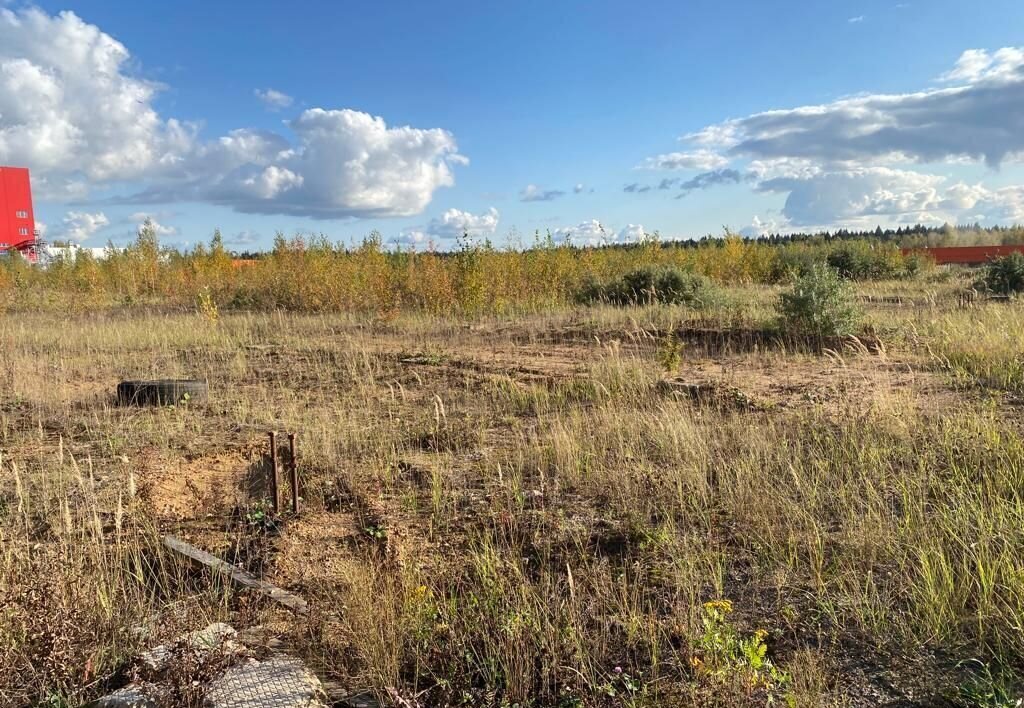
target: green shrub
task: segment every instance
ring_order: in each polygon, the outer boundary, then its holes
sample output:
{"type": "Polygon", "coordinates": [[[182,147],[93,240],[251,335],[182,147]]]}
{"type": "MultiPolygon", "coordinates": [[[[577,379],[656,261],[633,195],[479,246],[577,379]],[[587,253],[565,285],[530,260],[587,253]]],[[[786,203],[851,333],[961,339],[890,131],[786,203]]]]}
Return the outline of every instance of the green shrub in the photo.
{"type": "Polygon", "coordinates": [[[776,282],[805,275],[816,265],[824,263],[839,272],[842,277],[853,280],[877,280],[917,276],[934,266],[934,262],[924,254],[912,253],[904,257],[895,245],[861,240],[854,240],[835,243],[790,243],[777,248],[775,261],[771,270],[770,279],[776,282]]]}
{"type": "Polygon", "coordinates": [[[788,333],[801,336],[823,337],[840,336],[854,333],[859,320],[859,314],[854,302],[852,288],[833,268],[816,264],[804,275],[798,277],[794,282],[791,290],[782,294],[777,307],[783,329],[788,333]]]}
{"type": "Polygon", "coordinates": [[[777,248],[777,256],[771,274],[771,282],[783,282],[790,278],[804,275],[812,269],[814,265],[821,262],[820,251],[806,244],[800,243],[796,244],[786,244],[777,248]]]}
{"type": "Polygon", "coordinates": [[[699,274],[667,266],[645,266],[629,272],[617,279],[604,283],[594,280],[587,281],[577,294],[577,300],[587,304],[598,302],[620,305],[632,305],[658,303],[671,304],[683,304],[695,307],[705,307],[718,300],[721,294],[709,279],[699,274]]]}
{"type": "Polygon", "coordinates": [[[826,263],[843,277],[858,280],[895,278],[903,273],[903,260],[896,247],[859,241],[842,244],[826,256],[826,263]]]}
{"type": "Polygon", "coordinates": [[[983,288],[995,293],[1007,295],[1024,292],[1024,254],[1018,252],[994,259],[988,263],[981,284],[983,288]]]}
{"type": "Polygon", "coordinates": [[[926,275],[933,274],[936,270],[936,266],[934,258],[927,253],[917,252],[912,252],[903,257],[903,267],[905,277],[910,278],[922,277],[926,275]]]}

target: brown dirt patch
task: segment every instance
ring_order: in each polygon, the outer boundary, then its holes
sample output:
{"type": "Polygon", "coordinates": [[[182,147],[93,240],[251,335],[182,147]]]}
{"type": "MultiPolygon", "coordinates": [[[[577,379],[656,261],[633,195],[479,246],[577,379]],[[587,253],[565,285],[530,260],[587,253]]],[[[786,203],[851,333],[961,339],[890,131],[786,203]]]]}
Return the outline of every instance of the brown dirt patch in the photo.
{"type": "Polygon", "coordinates": [[[344,511],[310,511],[288,524],[286,533],[277,539],[275,562],[275,580],[283,586],[293,588],[301,587],[332,586],[343,574],[343,570],[353,562],[349,549],[357,542],[360,531],[351,513],[344,511]]]}
{"type": "Polygon", "coordinates": [[[506,377],[525,383],[540,383],[569,378],[585,373],[587,362],[596,360],[598,351],[592,346],[517,345],[511,342],[493,346],[479,345],[458,347],[456,355],[434,355],[403,352],[391,354],[401,366],[417,369],[436,369],[469,372],[480,375],[485,378],[506,377]]]}
{"type": "Polygon", "coordinates": [[[951,402],[956,397],[939,374],[917,368],[916,362],[866,355],[845,356],[811,355],[802,356],[791,355],[784,357],[726,357],[688,361],[678,371],[679,378],[693,384],[723,387],[740,391],[758,403],[784,408],[796,408],[820,405],[842,407],[855,400],[865,407],[882,404],[897,396],[911,395],[929,408],[951,402]]]}
{"type": "Polygon", "coordinates": [[[192,459],[162,460],[147,465],[140,474],[140,482],[144,497],[157,515],[166,520],[191,520],[216,515],[225,515],[235,509],[263,496],[265,486],[266,470],[262,452],[255,444],[244,449],[227,451],[192,459]]]}

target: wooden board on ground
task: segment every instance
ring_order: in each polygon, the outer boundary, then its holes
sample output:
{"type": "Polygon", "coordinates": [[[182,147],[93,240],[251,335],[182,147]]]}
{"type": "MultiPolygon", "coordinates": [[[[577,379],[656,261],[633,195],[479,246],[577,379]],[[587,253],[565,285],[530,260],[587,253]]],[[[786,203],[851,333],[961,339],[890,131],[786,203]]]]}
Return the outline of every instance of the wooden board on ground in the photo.
{"type": "Polygon", "coordinates": [[[166,547],[207,567],[241,585],[256,591],[299,614],[308,614],[308,605],[305,600],[296,595],[257,578],[252,574],[213,555],[199,549],[172,535],[168,535],[163,537],[163,542],[166,547]]]}

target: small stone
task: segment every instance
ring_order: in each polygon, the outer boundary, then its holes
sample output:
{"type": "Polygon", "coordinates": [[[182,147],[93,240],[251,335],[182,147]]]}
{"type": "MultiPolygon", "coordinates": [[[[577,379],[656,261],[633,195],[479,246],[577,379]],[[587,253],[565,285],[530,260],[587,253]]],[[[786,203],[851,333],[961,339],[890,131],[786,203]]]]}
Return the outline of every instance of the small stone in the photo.
{"type": "Polygon", "coordinates": [[[149,670],[158,672],[164,670],[169,664],[173,657],[173,651],[169,645],[159,645],[141,653],[139,657],[141,661],[149,670]]]}
{"type": "Polygon", "coordinates": [[[93,704],[94,708],[158,708],[159,704],[156,697],[161,696],[161,689],[150,684],[138,684],[132,683],[99,699],[93,704]]]}
{"type": "Polygon", "coordinates": [[[224,623],[214,623],[205,628],[181,636],[172,643],[156,646],[142,653],[139,659],[152,671],[162,671],[167,668],[174,657],[174,650],[178,645],[193,651],[202,659],[212,651],[217,649],[233,654],[244,650],[235,640],[237,633],[233,627],[224,623]]]}
{"type": "Polygon", "coordinates": [[[217,648],[234,639],[237,634],[236,630],[232,627],[224,623],[214,623],[203,629],[191,633],[184,638],[188,645],[192,648],[199,650],[217,648]]]}
{"type": "Polygon", "coordinates": [[[366,691],[354,694],[348,696],[342,700],[341,704],[347,708],[381,708],[380,702],[372,692],[366,691]]]}

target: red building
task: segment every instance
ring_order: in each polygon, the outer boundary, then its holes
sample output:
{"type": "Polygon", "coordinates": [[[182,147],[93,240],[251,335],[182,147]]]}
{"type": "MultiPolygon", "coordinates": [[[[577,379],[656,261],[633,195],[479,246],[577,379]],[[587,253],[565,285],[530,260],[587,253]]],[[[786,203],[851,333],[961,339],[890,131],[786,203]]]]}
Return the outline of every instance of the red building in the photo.
{"type": "Polygon", "coordinates": [[[36,234],[29,173],[28,168],[6,167],[0,166],[0,252],[15,249],[25,252],[33,251],[36,244],[36,234]]]}

